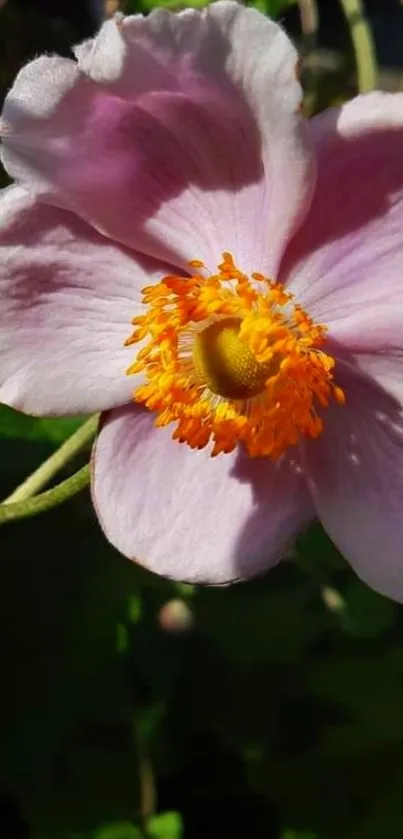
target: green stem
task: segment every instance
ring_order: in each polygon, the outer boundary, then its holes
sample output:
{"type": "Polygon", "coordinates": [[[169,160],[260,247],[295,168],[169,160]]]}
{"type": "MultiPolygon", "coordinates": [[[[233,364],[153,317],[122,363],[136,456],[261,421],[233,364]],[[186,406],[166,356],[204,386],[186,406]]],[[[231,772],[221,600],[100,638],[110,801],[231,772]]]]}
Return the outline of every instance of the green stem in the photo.
{"type": "Polygon", "coordinates": [[[147,736],[142,731],[138,718],[135,716],[133,731],[134,739],[138,758],[139,774],[139,789],[138,793],[139,803],[139,813],[142,830],[144,834],[145,839],[148,839],[147,823],[151,816],[155,814],[157,808],[155,780],[153,767],[148,748],[147,736]]]}
{"type": "Polygon", "coordinates": [[[319,21],[318,17],[318,13],[316,0],[297,0],[300,13],[301,30],[303,36],[302,51],[304,55],[310,53],[316,45],[319,21]]]}
{"type": "Polygon", "coordinates": [[[316,67],[307,65],[307,60],[316,47],[319,22],[319,18],[316,0],[297,0],[299,8],[302,37],[300,48],[302,71],[302,83],[304,91],[304,112],[305,116],[310,117],[316,112],[318,96],[318,73],[316,67]]]}
{"type": "Polygon", "coordinates": [[[340,0],[349,27],[354,49],[357,69],[357,79],[359,92],[364,93],[373,90],[377,84],[378,70],[374,44],[371,30],[365,15],[362,0],[340,0]]]}
{"type": "Polygon", "coordinates": [[[140,757],[140,815],[142,824],[145,832],[147,828],[147,822],[151,816],[155,813],[156,805],[156,799],[154,775],[151,761],[147,753],[143,752],[140,757]]]}
{"type": "Polygon", "coordinates": [[[98,423],[98,415],[94,415],[87,421],[69,438],[63,443],[57,451],[53,454],[15,490],[1,503],[5,505],[11,504],[24,501],[33,496],[41,490],[67,462],[90,443],[95,435],[98,423]]]}
{"type": "Polygon", "coordinates": [[[88,464],[87,464],[70,477],[55,487],[39,495],[14,503],[0,504],[0,526],[8,522],[24,518],[33,516],[46,511],[64,502],[82,490],[90,482],[90,469],[88,464]]]}

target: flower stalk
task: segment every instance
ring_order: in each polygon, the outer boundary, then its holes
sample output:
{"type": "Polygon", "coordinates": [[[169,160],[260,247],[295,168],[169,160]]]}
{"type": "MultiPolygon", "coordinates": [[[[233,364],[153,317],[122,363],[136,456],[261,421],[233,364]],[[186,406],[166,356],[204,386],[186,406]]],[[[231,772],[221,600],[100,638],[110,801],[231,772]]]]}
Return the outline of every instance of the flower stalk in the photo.
{"type": "Polygon", "coordinates": [[[64,502],[82,490],[90,482],[90,472],[89,465],[87,464],[77,472],[54,488],[34,497],[28,498],[22,501],[4,504],[0,505],[0,526],[8,522],[33,516],[46,511],[64,502]]]}
{"type": "Polygon", "coordinates": [[[94,439],[98,424],[98,414],[93,416],[89,419],[69,438],[16,489],[2,502],[2,505],[14,504],[25,501],[38,493],[75,455],[85,448],[94,439]]]}
{"type": "Polygon", "coordinates": [[[366,93],[376,88],[377,84],[378,72],[376,54],[371,29],[365,15],[362,0],[340,0],[349,28],[355,54],[358,89],[360,93],[366,93]]]}

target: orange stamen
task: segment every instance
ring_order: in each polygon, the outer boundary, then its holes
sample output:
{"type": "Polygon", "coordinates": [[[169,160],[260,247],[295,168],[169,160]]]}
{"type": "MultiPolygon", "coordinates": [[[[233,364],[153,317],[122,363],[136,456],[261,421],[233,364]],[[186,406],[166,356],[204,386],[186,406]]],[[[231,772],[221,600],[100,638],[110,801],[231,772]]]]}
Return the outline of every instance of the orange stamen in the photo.
{"type": "MultiPolygon", "coordinates": [[[[296,445],[302,437],[319,437],[324,424],[317,408],[327,408],[331,395],[341,406],[345,401],[344,392],[333,381],[334,359],[319,348],[325,343],[326,327],[315,324],[284,287],[259,273],[254,273],[251,280],[237,268],[230,253],[225,252],[217,273],[206,277],[195,274],[189,277],[167,276],[158,285],[143,288],[143,303],[149,307],[146,313],[133,319],[134,331],[125,342],[126,347],[141,342],[143,346],[126,374],[144,373],[146,382],[134,392],[134,399],[157,413],[156,426],[177,423],[172,438],[199,450],[212,442],[212,456],[234,450],[238,443],[243,444],[250,456],[268,456],[275,460],[290,446],[296,445]]],[[[201,260],[193,260],[189,266],[195,269],[206,268],[201,260]]]]}

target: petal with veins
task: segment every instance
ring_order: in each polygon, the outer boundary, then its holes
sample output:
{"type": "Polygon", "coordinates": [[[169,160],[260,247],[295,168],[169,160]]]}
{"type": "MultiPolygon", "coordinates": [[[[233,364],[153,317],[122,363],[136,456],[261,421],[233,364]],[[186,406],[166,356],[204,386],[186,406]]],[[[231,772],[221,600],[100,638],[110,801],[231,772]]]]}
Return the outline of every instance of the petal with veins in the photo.
{"type": "Polygon", "coordinates": [[[231,2],[218,2],[201,11],[189,9],[177,15],[158,8],[147,17],[137,16],[106,23],[97,38],[76,48],[79,64],[57,57],[42,57],[23,68],[6,99],[3,117],[8,127],[4,133],[3,162],[10,175],[41,196],[45,201],[74,210],[103,233],[137,250],[179,265],[197,257],[215,266],[224,250],[231,250],[245,271],[275,272],[286,241],[309,205],[313,183],[312,162],[303,121],[298,112],[302,93],[295,74],[297,52],[280,27],[254,10],[231,2]]]}
{"type": "Polygon", "coordinates": [[[171,428],[155,428],[153,415],[145,409],[128,406],[106,414],[94,449],[92,490],[95,508],[107,538],[121,553],[161,575],[189,582],[220,584],[254,576],[270,568],[281,559],[297,529],[312,518],[313,511],[300,469],[288,461],[275,465],[265,458],[249,458],[238,453],[211,458],[208,450],[196,451],[171,440],[171,428]]]}
{"type": "Polygon", "coordinates": [[[318,152],[318,181],[314,199],[306,220],[286,252],[281,275],[297,298],[315,320],[327,325],[332,342],[351,355],[355,366],[373,378],[403,402],[403,286],[402,275],[403,239],[403,94],[387,94],[378,92],[358,97],[339,109],[326,112],[313,120],[311,125],[318,152]]]}
{"type": "Polygon", "coordinates": [[[129,401],[136,382],[134,377],[127,377],[124,372],[133,359],[129,350],[122,345],[131,330],[130,319],[141,311],[141,288],[155,275],[165,274],[168,268],[136,256],[102,237],[84,222],[69,212],[40,204],[18,187],[11,187],[0,193],[0,249],[3,268],[0,277],[0,401],[32,414],[47,415],[86,413],[116,406],[129,401]]]}
{"type": "Polygon", "coordinates": [[[302,461],[318,515],[329,535],[359,576],[374,589],[403,603],[403,412],[401,406],[389,395],[355,375],[343,371],[343,386],[347,399],[345,407],[333,407],[327,411],[324,434],[316,440],[305,443],[302,447],[302,461]]]}

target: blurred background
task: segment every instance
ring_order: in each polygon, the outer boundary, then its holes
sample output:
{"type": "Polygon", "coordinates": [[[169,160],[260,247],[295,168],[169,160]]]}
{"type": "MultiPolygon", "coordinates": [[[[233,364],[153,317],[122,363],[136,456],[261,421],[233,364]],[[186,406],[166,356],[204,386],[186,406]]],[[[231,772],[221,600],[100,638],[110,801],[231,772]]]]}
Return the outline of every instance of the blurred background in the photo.
{"type": "MultiPolygon", "coordinates": [[[[317,524],[300,538],[294,555],[263,579],[225,589],[200,589],[164,582],[119,556],[103,541],[86,492],[44,516],[5,526],[0,533],[0,634],[1,656],[0,723],[0,839],[225,839],[399,839],[403,834],[403,614],[400,608],[360,584],[317,524]]],[[[256,7],[279,18],[301,49],[307,115],[352,96],[359,88],[403,89],[403,4],[397,0],[299,0],[257,0],[256,7]]],[[[0,96],[4,95],[22,64],[42,51],[69,54],[71,44],[87,37],[120,6],[116,0],[0,0],[0,96]]],[[[80,425],[78,420],[34,420],[0,406],[0,493],[3,498],[80,425]]],[[[155,0],[120,3],[125,12],[149,11],[155,0]]],[[[69,465],[72,473],[89,457],[84,453],[69,465]]],[[[180,8],[174,0],[168,0],[167,7],[180,8]]]]}

